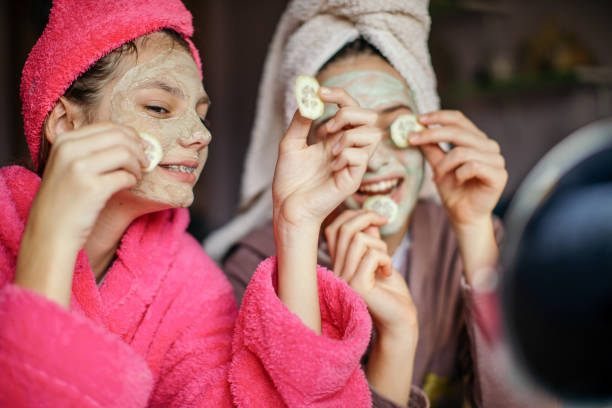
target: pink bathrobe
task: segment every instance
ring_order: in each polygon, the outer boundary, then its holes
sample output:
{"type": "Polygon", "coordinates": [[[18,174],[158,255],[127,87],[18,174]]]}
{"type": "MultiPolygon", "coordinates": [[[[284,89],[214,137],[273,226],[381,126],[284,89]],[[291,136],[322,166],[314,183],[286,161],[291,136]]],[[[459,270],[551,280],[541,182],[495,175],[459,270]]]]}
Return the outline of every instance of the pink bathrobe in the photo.
{"type": "Polygon", "coordinates": [[[245,294],[241,309],[237,310],[230,284],[193,238],[185,232],[189,213],[184,209],[167,210],[141,217],[130,226],[122,239],[115,261],[98,288],[84,251],[79,254],[75,268],[70,311],[36,294],[13,284],[17,254],[30,206],[40,183],[39,177],[20,166],[0,168],[0,407],[192,407],[274,407],[278,406],[365,407],[371,404],[368,386],[358,362],[369,341],[371,324],[365,305],[351,289],[323,268],[318,269],[323,335],[316,335],[282,304],[275,293],[276,261],[272,257],[259,265],[245,294]]]}

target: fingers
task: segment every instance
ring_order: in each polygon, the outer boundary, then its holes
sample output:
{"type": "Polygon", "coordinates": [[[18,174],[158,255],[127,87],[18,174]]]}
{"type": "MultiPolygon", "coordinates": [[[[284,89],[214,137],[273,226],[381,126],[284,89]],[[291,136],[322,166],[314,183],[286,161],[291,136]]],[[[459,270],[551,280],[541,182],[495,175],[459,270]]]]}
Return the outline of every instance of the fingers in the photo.
{"type": "Polygon", "coordinates": [[[349,170],[351,178],[357,176],[354,172],[363,168],[365,174],[365,169],[369,156],[368,152],[366,150],[359,148],[344,148],[331,164],[331,169],[334,173],[346,168],[349,170]]]}
{"type": "Polygon", "coordinates": [[[279,145],[279,151],[281,152],[287,149],[293,150],[294,149],[300,149],[306,147],[307,143],[307,138],[310,131],[312,120],[304,117],[300,114],[299,110],[296,110],[287,130],[279,145]]]}
{"type": "Polygon", "coordinates": [[[388,249],[385,242],[369,235],[363,232],[358,232],[353,238],[350,244],[342,270],[338,271],[339,277],[347,282],[351,280],[367,251],[371,249],[375,249],[384,253],[388,253],[388,249]]]}
{"type": "Polygon", "coordinates": [[[347,221],[362,212],[355,210],[346,210],[339,215],[325,228],[324,233],[328,246],[328,248],[332,261],[335,257],[336,241],[340,227],[347,221]]]}
{"type": "Polygon", "coordinates": [[[326,103],[330,103],[337,104],[340,108],[347,107],[359,107],[359,103],[343,88],[327,87],[321,87],[319,90],[319,95],[322,101],[326,103]]]}
{"type": "Polygon", "coordinates": [[[139,163],[140,167],[145,167],[149,164],[144,152],[142,142],[138,136],[134,137],[130,132],[126,133],[124,128],[116,127],[112,128],[104,128],[100,130],[97,129],[93,132],[81,133],[82,136],[78,138],[71,136],[58,141],[54,148],[54,155],[58,156],[64,162],[69,162],[77,159],[86,157],[94,153],[116,147],[120,147],[129,151],[132,157],[139,163]]]}
{"type": "Polygon", "coordinates": [[[426,114],[420,115],[418,119],[424,125],[430,125],[437,124],[445,126],[453,125],[467,129],[473,132],[480,137],[485,138],[487,137],[485,133],[481,131],[478,127],[461,112],[456,110],[442,110],[438,111],[432,112],[426,114]]]}
{"type": "Polygon", "coordinates": [[[385,217],[370,211],[366,212],[360,212],[356,215],[351,217],[350,214],[342,214],[331,224],[326,228],[325,233],[327,241],[330,247],[330,254],[332,254],[333,262],[333,271],[342,271],[351,241],[355,235],[371,226],[380,226],[385,225],[387,221],[385,217]]]}
{"type": "Polygon", "coordinates": [[[82,159],[76,163],[84,162],[80,165],[83,166],[85,171],[95,174],[101,174],[121,169],[128,171],[132,174],[139,180],[142,178],[142,172],[141,168],[131,152],[123,146],[116,146],[109,149],[95,153],[87,158],[86,160],[82,159]]]}
{"type": "Polygon", "coordinates": [[[328,133],[334,133],[346,127],[353,127],[367,125],[372,126],[376,125],[379,117],[378,113],[372,110],[365,109],[351,106],[342,108],[329,120],[323,125],[328,133]]]}
{"type": "MultiPolygon", "coordinates": [[[[366,295],[371,288],[375,285],[376,277],[376,271],[381,270],[392,271],[392,264],[391,257],[387,254],[379,250],[371,248],[367,251],[355,273],[352,278],[348,283],[356,292],[362,296],[366,295]]],[[[391,272],[385,275],[390,276],[391,272]]]]}
{"type": "Polygon", "coordinates": [[[378,127],[368,126],[363,126],[354,129],[350,129],[343,132],[338,139],[330,138],[329,140],[334,143],[332,150],[333,155],[339,154],[345,147],[364,147],[371,155],[384,135],[384,131],[378,127]]]}
{"type": "Polygon", "coordinates": [[[444,177],[446,174],[471,161],[484,163],[496,168],[503,169],[505,165],[505,160],[500,154],[496,154],[485,152],[470,148],[460,147],[456,147],[448,153],[432,167],[438,180],[444,177]]]}
{"type": "Polygon", "coordinates": [[[409,138],[409,142],[416,146],[421,146],[427,144],[435,144],[443,142],[451,143],[457,146],[469,147],[480,150],[496,153],[500,152],[499,144],[493,140],[482,137],[470,130],[453,125],[432,128],[428,128],[414,134],[409,138]]]}
{"type": "Polygon", "coordinates": [[[100,176],[100,183],[106,187],[105,191],[107,191],[108,198],[117,192],[122,190],[131,188],[135,186],[138,181],[134,174],[130,172],[124,170],[120,170],[104,174],[100,176]]]}
{"type": "Polygon", "coordinates": [[[446,154],[437,144],[427,144],[420,147],[425,157],[425,159],[429,162],[432,167],[434,167],[442,160],[443,160],[446,154]]]}
{"type": "Polygon", "coordinates": [[[454,173],[458,184],[460,185],[470,180],[477,179],[489,186],[498,189],[503,188],[504,187],[508,177],[507,171],[503,168],[494,167],[488,164],[476,161],[470,161],[459,167],[454,173]]]}
{"type": "Polygon", "coordinates": [[[88,125],[72,131],[62,133],[58,135],[55,141],[55,144],[64,141],[81,138],[89,135],[114,131],[120,131],[127,137],[135,138],[133,139],[138,141],[139,137],[137,131],[131,127],[112,122],[101,122],[89,125],[88,125]]]}

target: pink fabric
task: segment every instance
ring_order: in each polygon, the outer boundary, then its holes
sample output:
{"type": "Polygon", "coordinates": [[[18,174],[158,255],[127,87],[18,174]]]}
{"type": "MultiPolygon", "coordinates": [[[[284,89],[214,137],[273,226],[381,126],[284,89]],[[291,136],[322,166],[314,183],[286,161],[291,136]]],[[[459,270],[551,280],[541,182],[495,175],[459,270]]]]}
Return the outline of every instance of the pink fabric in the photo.
{"type": "Polygon", "coordinates": [[[279,301],[275,291],[276,259],[270,258],[259,266],[243,300],[241,311],[237,310],[231,287],[222,273],[202,251],[200,245],[185,231],[189,214],[183,209],[164,211],[139,218],[127,229],[117,253],[117,257],[98,289],[85,254],[81,251],[75,268],[70,312],[12,283],[19,245],[31,203],[40,181],[35,174],[17,166],[0,169],[0,373],[0,406],[23,407],[116,407],[267,406],[367,407],[371,404],[367,383],[358,363],[368,343],[371,324],[365,305],[347,285],[322,268],[318,271],[323,332],[320,337],[309,329],[279,301]]]}
{"type": "Polygon", "coordinates": [[[99,59],[123,44],[143,35],[166,28],[176,31],[189,43],[194,58],[201,72],[201,64],[198,52],[189,38],[193,35],[192,16],[180,0],[138,0],[116,1],[84,0],[54,0],[48,23],[43,33],[30,53],[24,67],[21,84],[21,96],[26,138],[34,164],[37,168],[38,155],[43,122],[57,101],[77,78],[99,59]]]}

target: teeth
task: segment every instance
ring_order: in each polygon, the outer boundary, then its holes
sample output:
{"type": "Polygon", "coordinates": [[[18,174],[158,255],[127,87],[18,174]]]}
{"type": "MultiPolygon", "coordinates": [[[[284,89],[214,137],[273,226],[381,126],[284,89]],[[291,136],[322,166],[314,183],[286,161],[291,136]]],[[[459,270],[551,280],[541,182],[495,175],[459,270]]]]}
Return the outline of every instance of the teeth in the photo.
{"type": "Polygon", "coordinates": [[[395,187],[399,183],[399,179],[390,180],[382,181],[375,183],[367,184],[361,187],[360,187],[359,191],[363,193],[378,193],[389,190],[395,187]]]}
{"type": "Polygon", "coordinates": [[[180,165],[166,165],[162,167],[164,167],[170,170],[175,171],[183,172],[188,173],[193,173],[196,169],[197,168],[180,165]]]}

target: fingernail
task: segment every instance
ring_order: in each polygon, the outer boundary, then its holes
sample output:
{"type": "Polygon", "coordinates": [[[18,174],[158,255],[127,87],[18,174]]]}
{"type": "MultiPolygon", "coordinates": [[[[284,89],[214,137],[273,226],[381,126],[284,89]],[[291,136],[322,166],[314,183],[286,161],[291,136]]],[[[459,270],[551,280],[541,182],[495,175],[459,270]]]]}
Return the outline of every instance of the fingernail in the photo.
{"type": "Polygon", "coordinates": [[[335,155],[336,155],[342,150],[342,146],[340,142],[337,142],[332,149],[332,153],[335,155]]]}
{"type": "Polygon", "coordinates": [[[327,127],[328,131],[332,129],[333,128],[335,124],[335,120],[333,118],[331,119],[327,122],[327,127]]]}
{"type": "Polygon", "coordinates": [[[330,89],[326,87],[321,87],[320,89],[320,93],[324,95],[330,94],[331,93],[331,89],[330,89]]]}
{"type": "Polygon", "coordinates": [[[421,137],[420,136],[419,134],[414,134],[409,137],[409,142],[414,143],[419,141],[421,137]]]}
{"type": "Polygon", "coordinates": [[[419,115],[418,120],[421,121],[427,121],[429,119],[429,115],[427,114],[421,114],[423,115],[419,115]]]}

